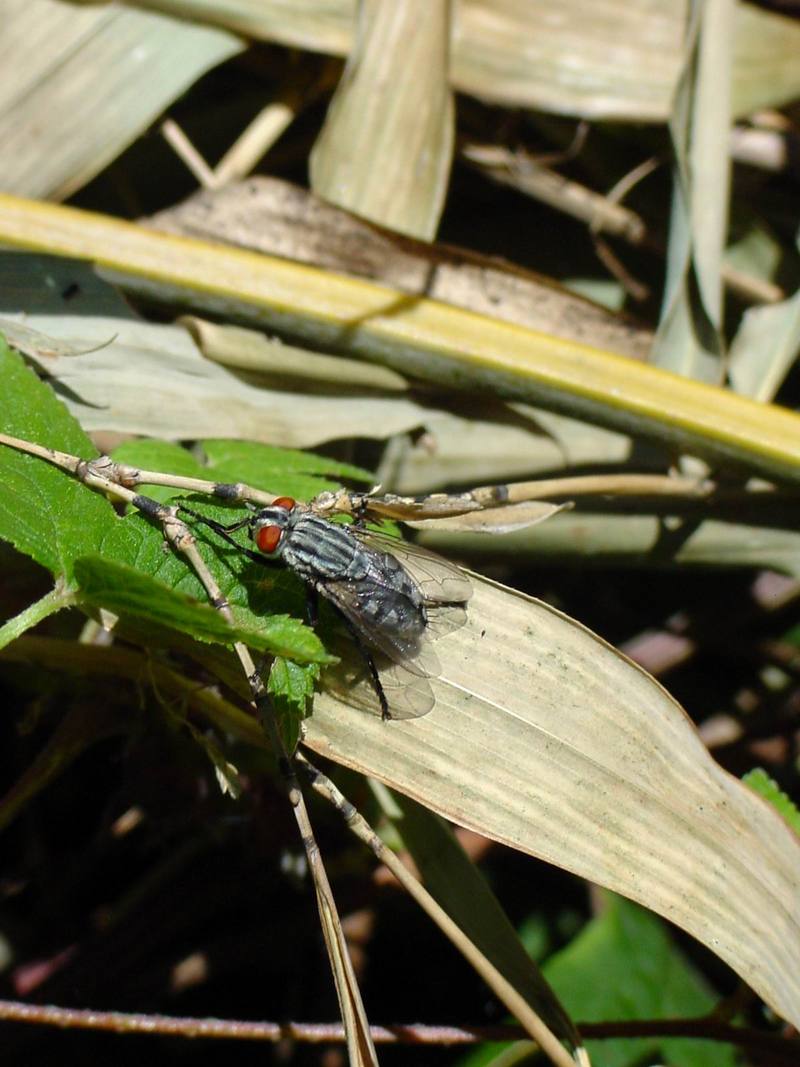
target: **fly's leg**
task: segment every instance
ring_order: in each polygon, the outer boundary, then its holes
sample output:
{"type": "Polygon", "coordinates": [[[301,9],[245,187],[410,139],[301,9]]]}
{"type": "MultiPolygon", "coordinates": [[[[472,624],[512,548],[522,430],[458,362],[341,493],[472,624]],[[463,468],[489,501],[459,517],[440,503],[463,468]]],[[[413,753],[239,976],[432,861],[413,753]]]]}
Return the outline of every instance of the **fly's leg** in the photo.
{"type": "Polygon", "coordinates": [[[337,613],[343,620],[358,650],[368,667],[373,685],[381,708],[381,717],[384,722],[392,719],[384,689],[372,654],[365,644],[360,634],[347,617],[337,609],[337,613]]]}
{"type": "Polygon", "coordinates": [[[306,584],[306,620],[308,625],[312,628],[316,628],[318,622],[319,612],[319,596],[317,588],[311,584],[306,584]]]}
{"type": "Polygon", "coordinates": [[[202,515],[181,504],[179,510],[190,515],[204,525],[208,526],[224,540],[230,544],[252,561],[265,565],[270,565],[264,556],[240,544],[230,535],[232,531],[241,529],[249,525],[251,521],[249,517],[226,526],[202,515]]]}
{"type": "MultiPolygon", "coordinates": [[[[243,528],[249,525],[253,518],[249,516],[228,525],[224,525],[203,515],[184,505],[180,505],[179,509],[197,519],[204,524],[209,526],[222,536],[243,528]]],[[[232,539],[226,537],[227,541],[232,539]]],[[[237,544],[234,540],[232,544],[237,544]]]]}
{"type": "Polygon", "coordinates": [[[352,500],[353,505],[352,510],[353,522],[353,526],[358,529],[365,529],[367,524],[367,502],[365,496],[361,496],[352,500]]]}

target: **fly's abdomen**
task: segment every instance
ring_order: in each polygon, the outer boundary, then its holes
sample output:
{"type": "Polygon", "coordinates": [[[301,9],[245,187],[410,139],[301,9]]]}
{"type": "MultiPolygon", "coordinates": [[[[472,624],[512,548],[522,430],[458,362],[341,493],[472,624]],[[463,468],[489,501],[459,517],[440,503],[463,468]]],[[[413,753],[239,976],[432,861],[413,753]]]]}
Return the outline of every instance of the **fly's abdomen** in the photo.
{"type": "Polygon", "coordinates": [[[396,591],[379,587],[364,595],[358,597],[359,609],[363,622],[368,629],[394,635],[415,645],[424,633],[426,622],[425,610],[423,605],[396,591]]]}
{"type": "Polygon", "coordinates": [[[369,572],[367,580],[363,582],[357,598],[361,614],[367,624],[386,633],[394,633],[408,640],[415,641],[422,636],[427,622],[423,599],[419,589],[399,562],[391,554],[369,552],[369,572]]]}

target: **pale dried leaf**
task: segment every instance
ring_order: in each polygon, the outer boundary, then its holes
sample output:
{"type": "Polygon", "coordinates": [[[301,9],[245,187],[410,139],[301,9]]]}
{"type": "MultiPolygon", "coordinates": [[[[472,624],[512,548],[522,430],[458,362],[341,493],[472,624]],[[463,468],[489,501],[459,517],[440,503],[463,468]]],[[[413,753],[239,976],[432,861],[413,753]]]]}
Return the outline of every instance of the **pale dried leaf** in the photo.
{"type": "Polygon", "coordinates": [[[800,351],[800,290],[789,299],[772,306],[748,309],[731,346],[729,374],[732,386],[736,391],[762,401],[772,401],[787,373],[794,364],[800,351]]]}
{"type": "Polygon", "coordinates": [[[454,110],[448,75],[451,4],[446,0],[363,0],[359,10],[357,38],[310,158],[311,186],[319,196],[401,233],[431,240],[436,233],[447,190],[454,136],[454,110]]]}
{"type": "Polygon", "coordinates": [[[549,518],[558,512],[569,508],[572,504],[553,504],[542,501],[527,501],[499,507],[487,508],[458,516],[444,518],[407,521],[407,525],[416,529],[434,529],[456,532],[499,535],[529,528],[549,518]]]}
{"type": "Polygon", "coordinates": [[[3,34],[0,49],[0,140],[4,151],[0,189],[32,197],[65,198],[97,174],[150,125],[154,119],[206,71],[241,51],[245,44],[225,30],[201,26],[119,4],[76,5],[58,0],[4,0],[2,7],[3,34]]]}
{"type": "Polygon", "coordinates": [[[89,433],[106,430],[178,440],[214,436],[250,439],[290,447],[310,447],[325,441],[357,436],[383,438],[421,426],[428,416],[425,407],[403,397],[328,396],[255,387],[225,368],[203,358],[185,328],[105,318],[62,316],[31,316],[26,318],[25,351],[35,355],[30,330],[39,331],[38,365],[47,373],[70,410],[89,433]],[[56,354],[64,345],[70,354],[56,354]]]}
{"type": "Polygon", "coordinates": [[[399,374],[387,368],[348,358],[321,354],[285,344],[276,338],[270,338],[255,330],[209,322],[190,315],[178,320],[188,329],[205,358],[217,363],[256,375],[266,383],[303,386],[312,390],[333,386],[342,391],[370,390],[398,394],[408,392],[408,382],[399,374]]]}
{"type": "Polygon", "coordinates": [[[96,259],[106,276],[123,282],[127,289],[160,300],[232,315],[308,343],[376,361],[427,382],[541,404],[647,440],[658,441],[714,461],[734,462],[769,478],[800,480],[800,417],[784,408],[762,405],[727,390],[717,389],[599,350],[472,313],[422,297],[406,301],[386,287],[251,252],[158,233],[104,216],[0,194],[0,239],[13,246],[96,259]]]}
{"type": "Polygon", "coordinates": [[[669,918],[719,955],[779,1013],[797,1025],[800,1017],[800,842],[770,807],[714,763],[684,712],[650,676],[587,630],[546,605],[476,578],[466,626],[436,642],[443,675],[433,681],[437,704],[427,716],[412,721],[383,723],[322,694],[308,723],[306,742],[315,750],[399,789],[447,818],[615,890],[669,918]]]}
{"type": "Polygon", "coordinates": [[[9,318],[0,318],[0,331],[10,345],[20,353],[41,364],[51,359],[80,355],[83,351],[70,342],[59,340],[27,325],[23,322],[9,318]]]}
{"type": "Polygon", "coordinates": [[[55,384],[68,407],[90,433],[107,430],[180,440],[209,436],[247,438],[288,447],[309,447],[345,437],[385,438],[423,428],[416,444],[394,449],[391,483],[381,474],[387,486],[403,492],[421,492],[446,482],[498,481],[539,470],[604,458],[608,462],[625,460],[630,446],[626,437],[521,405],[481,404],[483,418],[466,408],[460,416],[396,394],[401,377],[388,369],[351,360],[322,356],[266,339],[263,334],[189,320],[193,330],[218,355],[237,347],[236,366],[260,367],[264,356],[288,357],[296,373],[312,375],[294,388],[261,388],[203,358],[184,329],[107,317],[39,315],[5,320],[10,343],[34,359],[55,384]],[[335,372],[357,387],[353,395],[323,395],[335,372]],[[362,394],[366,382],[396,386],[375,397],[362,394]],[[320,396],[306,391],[311,384],[323,387],[320,396]]]}
{"type": "Polygon", "coordinates": [[[706,518],[699,524],[691,515],[683,519],[655,515],[617,514],[565,511],[531,531],[518,531],[493,539],[477,534],[451,534],[435,529],[425,530],[420,537],[421,544],[444,555],[457,555],[479,564],[482,559],[495,566],[507,558],[515,568],[526,563],[532,567],[541,567],[546,561],[560,563],[573,561],[609,564],[634,563],[638,568],[646,564],[663,566],[688,565],[708,568],[757,567],[800,578],[800,534],[793,529],[706,518]]]}
{"type": "MultiPolygon", "coordinates": [[[[688,6],[686,0],[666,4],[645,0],[561,0],[555,8],[551,0],[461,0],[454,7],[451,77],[453,88],[494,103],[594,118],[616,118],[659,122],[668,118],[681,64],[682,33],[688,6]]],[[[147,0],[151,6],[192,19],[212,21],[260,39],[275,40],[291,46],[346,56],[352,47],[357,0],[159,0],[147,0]]],[[[734,113],[745,116],[757,108],[782,106],[800,94],[800,28],[796,21],[743,3],[737,5],[733,87],[734,113]]]]}
{"type": "Polygon", "coordinates": [[[643,359],[652,345],[652,334],[624,317],[616,315],[537,274],[468,250],[416,240],[386,231],[319,199],[304,189],[273,177],[259,176],[223,189],[199,191],[182,203],[151,218],[148,223],[163,231],[218,241],[385,283],[414,296],[423,296],[551,334],[643,359]]]}
{"type": "Polygon", "coordinates": [[[724,379],[723,344],[721,335],[722,293],[721,270],[729,200],[729,147],[730,113],[729,78],[734,10],[732,0],[713,0],[694,9],[686,27],[686,56],[669,125],[676,156],[673,171],[673,193],[665,286],[660,323],[652,353],[652,362],[663,369],[719,385],[724,379]]]}
{"type": "MultiPolygon", "coordinates": [[[[482,403],[484,418],[460,405],[455,411],[429,411],[424,423],[427,432],[419,437],[398,442],[386,464],[382,464],[377,481],[396,493],[421,493],[444,484],[485,484],[531,477],[540,472],[598,463],[624,463],[631,454],[631,438],[574,419],[519,404],[513,404],[504,409],[485,398],[482,403]]],[[[646,456],[640,455],[639,464],[646,464],[646,456]]],[[[658,452],[654,449],[653,456],[657,463],[658,452]]]]}

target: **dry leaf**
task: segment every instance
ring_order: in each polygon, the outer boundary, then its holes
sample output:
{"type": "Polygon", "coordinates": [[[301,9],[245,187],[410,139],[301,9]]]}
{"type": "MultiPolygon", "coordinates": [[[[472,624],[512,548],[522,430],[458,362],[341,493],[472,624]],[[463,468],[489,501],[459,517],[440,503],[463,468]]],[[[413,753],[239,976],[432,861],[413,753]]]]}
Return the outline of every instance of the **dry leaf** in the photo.
{"type": "Polygon", "coordinates": [[[454,137],[454,112],[448,67],[451,3],[447,0],[361,0],[355,43],[310,158],[311,186],[319,196],[399,232],[430,240],[435,235],[447,192],[454,137]]]}
{"type": "Polygon", "coordinates": [[[179,96],[205,72],[242,50],[244,42],[222,29],[198,25],[121,4],[74,4],[51,0],[3,0],[3,73],[0,79],[0,142],[5,147],[0,189],[33,197],[65,198],[95,176],[137,138],[179,96]]]}
{"type": "Polygon", "coordinates": [[[384,723],[323,695],[316,701],[305,740],[314,750],[391,785],[457,823],[539,857],[638,901],[688,931],[726,961],[778,1013],[797,1026],[800,1016],[800,842],[773,809],[713,761],[685,713],[649,675],[583,627],[548,606],[477,578],[466,626],[436,642],[443,675],[433,681],[437,704],[427,716],[412,721],[384,723]]]}

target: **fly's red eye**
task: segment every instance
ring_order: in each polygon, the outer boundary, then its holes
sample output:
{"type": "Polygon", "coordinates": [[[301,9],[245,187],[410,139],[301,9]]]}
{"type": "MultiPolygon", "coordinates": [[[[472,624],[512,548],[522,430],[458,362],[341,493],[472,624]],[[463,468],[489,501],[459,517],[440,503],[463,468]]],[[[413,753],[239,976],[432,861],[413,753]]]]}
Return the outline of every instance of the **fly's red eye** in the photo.
{"type": "Polygon", "coordinates": [[[274,500],[271,506],[286,509],[284,510],[291,511],[295,506],[296,502],[293,498],[286,496],[288,497],[280,497],[274,500]]]}
{"type": "Polygon", "coordinates": [[[265,553],[273,553],[278,546],[283,531],[279,526],[273,525],[266,525],[261,527],[256,531],[255,540],[258,548],[265,553]]]}

